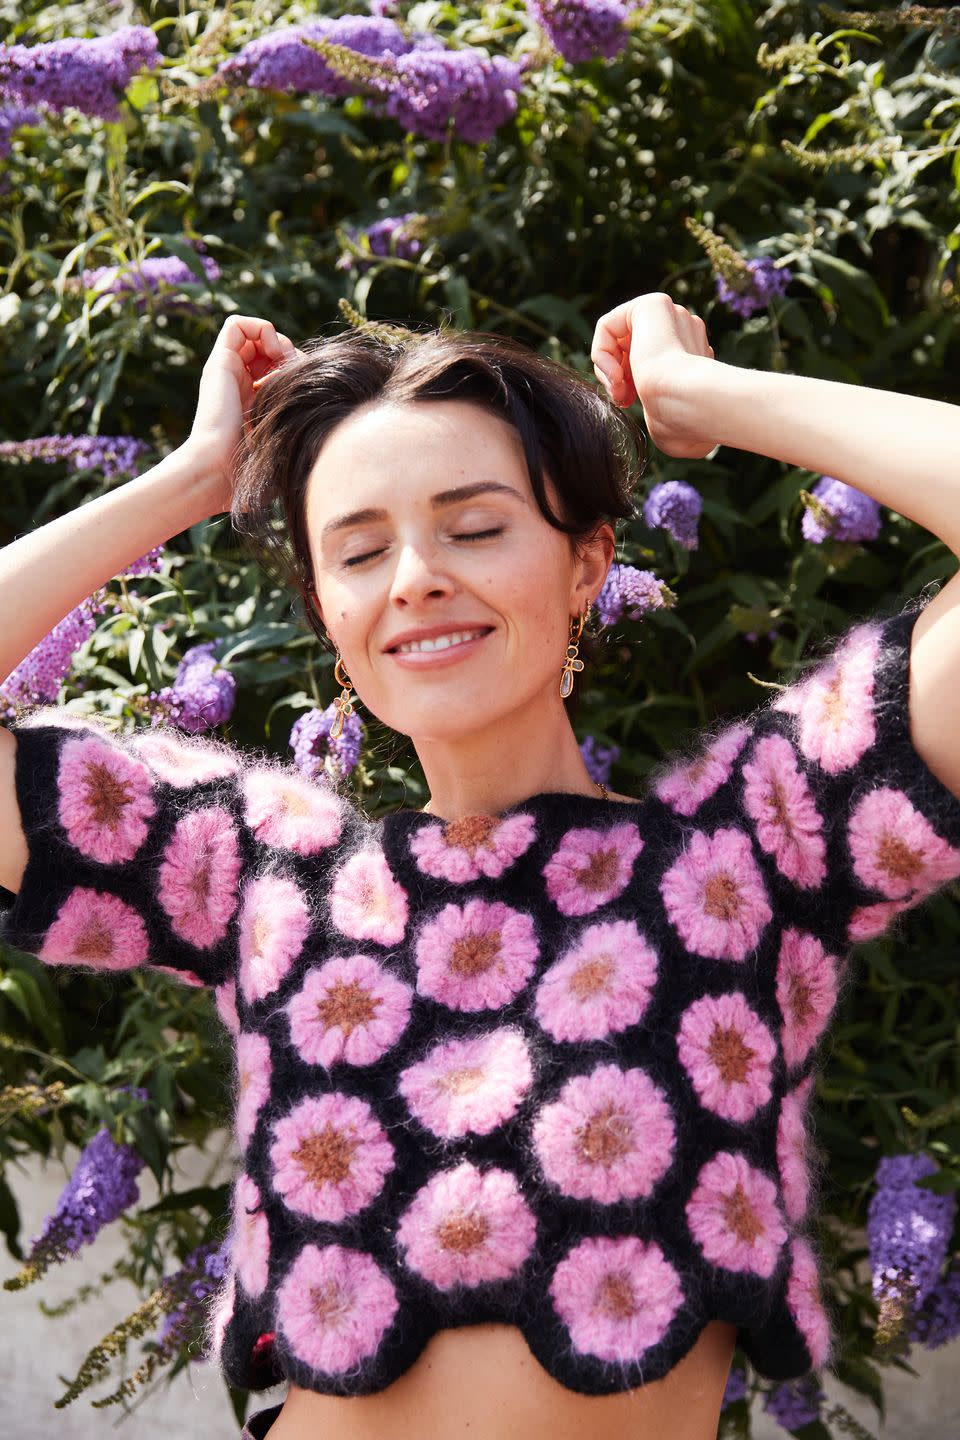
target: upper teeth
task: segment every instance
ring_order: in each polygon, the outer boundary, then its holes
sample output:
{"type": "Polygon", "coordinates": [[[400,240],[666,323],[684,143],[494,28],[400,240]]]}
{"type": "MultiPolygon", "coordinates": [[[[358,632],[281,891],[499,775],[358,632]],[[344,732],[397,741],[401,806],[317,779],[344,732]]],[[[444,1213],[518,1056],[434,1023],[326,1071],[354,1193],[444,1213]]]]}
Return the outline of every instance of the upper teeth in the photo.
{"type": "Polygon", "coordinates": [[[397,653],[414,653],[436,651],[473,639],[483,633],[480,629],[461,632],[456,632],[431,638],[412,641],[401,644],[396,647],[397,653]]]}

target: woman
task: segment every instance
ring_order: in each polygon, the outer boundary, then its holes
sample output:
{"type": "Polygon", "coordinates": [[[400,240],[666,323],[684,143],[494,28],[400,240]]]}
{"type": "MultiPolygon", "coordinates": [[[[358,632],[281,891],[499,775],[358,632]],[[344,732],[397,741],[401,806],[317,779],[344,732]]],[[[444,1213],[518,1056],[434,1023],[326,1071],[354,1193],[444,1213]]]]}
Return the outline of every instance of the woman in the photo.
{"type": "Polygon", "coordinates": [[[960,872],[960,580],[901,616],[857,626],[825,662],[766,709],[709,737],[698,757],[664,768],[645,799],[611,796],[588,776],[564,709],[584,624],[614,555],[613,521],[629,512],[629,433],[615,410],[641,398],[649,434],[670,455],[702,458],[719,442],[842,478],[959,547],[958,412],[945,404],[800,377],[742,371],[715,361],[701,321],[658,293],[622,305],[599,321],[592,357],[612,407],[575,377],[489,337],[429,337],[396,346],[347,335],[300,353],[266,321],[229,318],[205,367],[190,440],[150,472],[9,546],[0,558],[7,604],[0,673],[8,673],[63,613],[138,555],[199,520],[231,508],[236,525],[287,560],[317,630],[336,648],[345,713],[356,695],[379,719],[412,737],[431,791],[427,807],[366,825],[332,792],[272,762],[166,733],[121,737],[49,711],[0,731],[0,883],[18,895],[4,934],[49,962],[120,968],[157,962],[215,990],[222,1019],[238,1038],[236,1135],[244,1167],[235,1187],[231,1274],[211,1321],[211,1338],[229,1380],[257,1390],[286,1379],[287,1399],[252,1418],[244,1434],[281,1440],[480,1436],[712,1438],[736,1337],[761,1375],[784,1379],[829,1362],[830,1340],[809,1239],[810,1185],[804,1114],[813,1068],[851,942],[876,935],[960,872]],[[270,527],[272,502],[283,503],[285,530],[270,527]]]}

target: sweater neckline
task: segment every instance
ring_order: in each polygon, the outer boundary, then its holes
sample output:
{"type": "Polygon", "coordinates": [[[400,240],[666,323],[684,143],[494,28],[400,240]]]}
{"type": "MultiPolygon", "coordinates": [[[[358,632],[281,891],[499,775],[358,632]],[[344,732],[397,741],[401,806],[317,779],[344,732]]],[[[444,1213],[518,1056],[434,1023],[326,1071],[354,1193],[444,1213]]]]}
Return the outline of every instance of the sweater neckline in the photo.
{"type": "Polygon", "coordinates": [[[402,825],[434,825],[443,827],[474,818],[490,819],[501,823],[513,816],[523,813],[553,815],[565,811],[574,818],[580,815],[595,817],[606,814],[619,816],[625,812],[634,812],[641,809],[647,797],[642,795],[634,800],[558,791],[542,791],[516,802],[499,811],[472,811],[453,821],[415,809],[402,809],[388,812],[380,818],[381,823],[393,822],[402,825]]]}

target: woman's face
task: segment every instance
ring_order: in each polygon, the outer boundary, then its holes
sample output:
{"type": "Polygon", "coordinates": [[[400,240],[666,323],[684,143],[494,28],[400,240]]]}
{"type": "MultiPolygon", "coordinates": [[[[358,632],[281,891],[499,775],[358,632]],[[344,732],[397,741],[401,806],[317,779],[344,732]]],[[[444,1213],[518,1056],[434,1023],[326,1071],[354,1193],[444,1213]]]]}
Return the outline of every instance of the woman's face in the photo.
{"type": "Polygon", "coordinates": [[[568,538],[545,520],[534,501],[520,439],[505,421],[467,401],[367,405],[339,425],[325,443],[307,482],[306,515],[316,588],[323,619],[361,700],[388,726],[421,741],[454,741],[480,732],[521,707],[555,704],[571,619],[597,596],[613,551],[613,533],[607,526],[578,559],[568,538]]]}

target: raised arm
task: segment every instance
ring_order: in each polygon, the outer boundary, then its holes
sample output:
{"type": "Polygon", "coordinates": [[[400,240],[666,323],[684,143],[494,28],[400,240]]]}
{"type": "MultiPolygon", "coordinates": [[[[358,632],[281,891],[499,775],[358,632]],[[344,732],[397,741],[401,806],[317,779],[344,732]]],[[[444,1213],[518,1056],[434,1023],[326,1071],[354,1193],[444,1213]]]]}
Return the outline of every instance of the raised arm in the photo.
{"type": "MultiPolygon", "coordinates": [[[[149,471],[6,546],[0,553],[0,680],[9,674],[66,613],[142,554],[199,521],[230,509],[233,461],[256,381],[296,352],[291,342],[265,320],[232,316],[225,323],[203,370],[195,421],[188,441],[149,471]]],[[[28,856],[14,787],[15,736],[0,726],[0,885],[16,893],[28,856]]]]}
{"type": "MultiPolygon", "coordinates": [[[[627,405],[639,397],[652,440],[669,455],[700,459],[720,443],[845,481],[928,529],[960,557],[960,408],[940,401],[807,377],[749,370],[715,361],[702,321],[660,292],[639,296],[603,316],[597,325],[592,354],[596,371],[616,404],[627,405]]],[[[912,742],[931,770],[956,794],[960,795],[960,748],[955,741],[960,723],[960,576],[956,576],[931,600],[915,625],[910,664],[910,714],[912,742]]]]}

